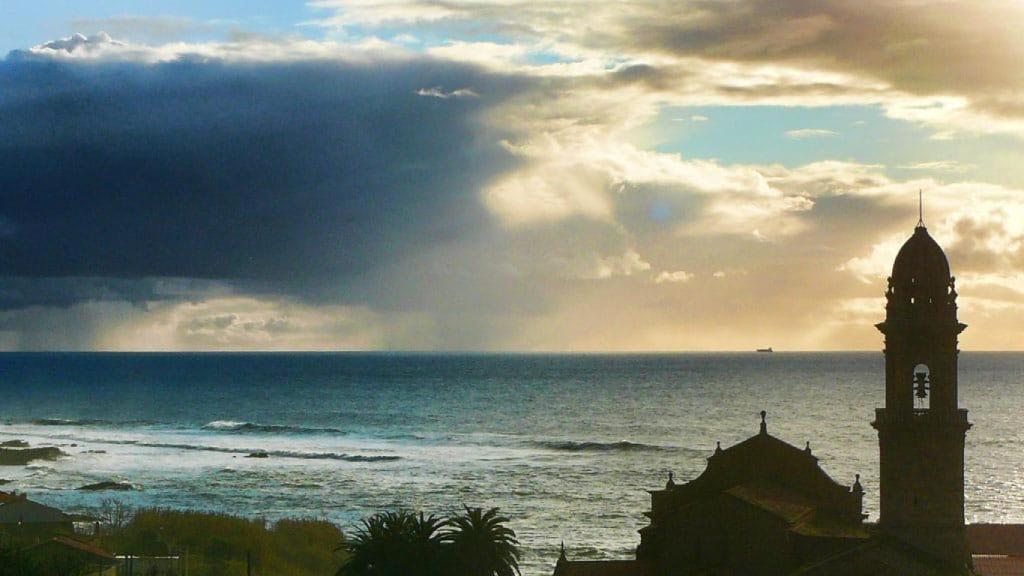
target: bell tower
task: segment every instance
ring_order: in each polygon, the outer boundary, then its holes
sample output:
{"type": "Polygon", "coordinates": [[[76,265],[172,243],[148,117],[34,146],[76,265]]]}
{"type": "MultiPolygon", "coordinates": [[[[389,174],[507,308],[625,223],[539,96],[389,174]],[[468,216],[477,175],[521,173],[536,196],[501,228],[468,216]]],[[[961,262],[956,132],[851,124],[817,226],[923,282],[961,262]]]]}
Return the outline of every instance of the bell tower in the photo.
{"type": "Polygon", "coordinates": [[[958,321],[955,284],[944,252],[928,233],[922,220],[898,253],[888,283],[885,321],[876,325],[885,337],[886,381],[885,407],[877,410],[873,427],[878,430],[880,450],[880,527],[887,533],[960,567],[970,566],[971,562],[964,529],[964,452],[966,432],[971,426],[967,418],[967,410],[958,407],[957,372],[958,336],[967,326],[958,321]]]}

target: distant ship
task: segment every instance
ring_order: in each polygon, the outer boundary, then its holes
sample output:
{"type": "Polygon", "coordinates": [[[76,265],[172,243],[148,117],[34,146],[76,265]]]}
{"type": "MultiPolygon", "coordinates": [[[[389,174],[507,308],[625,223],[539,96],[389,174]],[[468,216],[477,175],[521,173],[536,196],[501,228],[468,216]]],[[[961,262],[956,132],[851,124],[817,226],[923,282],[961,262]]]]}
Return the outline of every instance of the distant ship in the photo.
{"type": "Polygon", "coordinates": [[[767,347],[769,348],[760,348],[756,350],[756,352],[763,353],[772,353],[773,351],[772,347],[767,347]]]}

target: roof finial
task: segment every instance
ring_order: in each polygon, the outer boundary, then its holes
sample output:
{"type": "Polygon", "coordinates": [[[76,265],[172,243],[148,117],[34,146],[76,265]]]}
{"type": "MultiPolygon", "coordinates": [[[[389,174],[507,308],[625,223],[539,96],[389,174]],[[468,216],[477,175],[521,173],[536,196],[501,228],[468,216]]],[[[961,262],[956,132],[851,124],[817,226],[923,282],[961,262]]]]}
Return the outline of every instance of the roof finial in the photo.
{"type": "Polygon", "coordinates": [[[919,220],[916,227],[924,228],[925,226],[923,219],[923,193],[922,189],[919,189],[919,220]]]}
{"type": "Polygon", "coordinates": [[[767,434],[766,417],[766,411],[762,410],[760,413],[761,418],[760,429],[760,434],[767,434]]]}
{"type": "Polygon", "coordinates": [[[564,543],[564,540],[562,540],[560,545],[560,549],[559,562],[563,562],[567,560],[566,551],[564,543]]]}
{"type": "Polygon", "coordinates": [[[670,489],[674,487],[676,485],[674,481],[674,475],[672,471],[669,471],[668,476],[668,480],[666,484],[666,489],[670,489]]]}

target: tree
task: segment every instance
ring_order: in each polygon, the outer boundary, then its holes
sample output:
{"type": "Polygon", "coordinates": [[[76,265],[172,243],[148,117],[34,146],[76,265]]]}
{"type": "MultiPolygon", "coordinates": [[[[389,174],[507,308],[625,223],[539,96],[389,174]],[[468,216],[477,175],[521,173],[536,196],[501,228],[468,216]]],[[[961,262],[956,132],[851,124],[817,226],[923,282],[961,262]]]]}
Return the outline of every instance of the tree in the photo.
{"type": "Polygon", "coordinates": [[[443,537],[448,544],[447,551],[459,576],[512,576],[520,574],[518,562],[520,558],[519,544],[514,531],[505,525],[510,519],[499,514],[499,508],[494,508],[484,511],[480,508],[465,507],[465,513],[456,516],[449,520],[449,528],[443,537]]]}
{"type": "Polygon", "coordinates": [[[124,503],[118,500],[111,498],[107,498],[101,501],[98,516],[107,532],[116,531],[123,529],[131,519],[133,510],[124,503]]]}
{"type": "Polygon", "coordinates": [[[338,576],[440,576],[442,572],[442,538],[441,529],[446,523],[434,516],[427,516],[406,511],[380,513],[363,520],[360,527],[346,547],[351,554],[351,560],[336,572],[338,576]]]}

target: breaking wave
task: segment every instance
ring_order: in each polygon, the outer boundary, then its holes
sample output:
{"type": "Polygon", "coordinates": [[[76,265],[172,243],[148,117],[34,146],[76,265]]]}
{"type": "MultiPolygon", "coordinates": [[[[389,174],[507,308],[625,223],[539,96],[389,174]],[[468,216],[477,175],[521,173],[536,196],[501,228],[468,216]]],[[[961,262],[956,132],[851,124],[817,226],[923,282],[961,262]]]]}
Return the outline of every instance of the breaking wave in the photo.
{"type": "Polygon", "coordinates": [[[30,421],[31,425],[42,426],[57,426],[80,427],[108,427],[131,426],[142,426],[155,424],[155,422],[147,420],[116,421],[100,419],[76,419],[54,418],[38,418],[30,421]]]}
{"type": "Polygon", "coordinates": [[[646,452],[679,451],[679,448],[631,442],[627,441],[610,442],[576,441],[563,440],[565,441],[537,441],[529,443],[534,446],[549,450],[569,452],[646,452]]]}
{"type": "Polygon", "coordinates": [[[322,427],[311,427],[265,424],[225,420],[216,420],[203,425],[202,430],[239,433],[272,433],[295,434],[345,434],[342,430],[336,428],[322,427]]]}
{"type": "Polygon", "coordinates": [[[244,455],[257,454],[265,454],[270,457],[279,457],[318,460],[336,460],[350,462],[386,462],[400,460],[401,456],[389,455],[368,455],[328,452],[306,452],[283,450],[269,450],[242,448],[236,448],[180,443],[153,442],[130,440],[110,440],[103,443],[140,446],[145,447],[202,451],[244,455]]]}
{"type": "MultiPolygon", "coordinates": [[[[372,455],[331,452],[308,452],[285,450],[266,450],[258,448],[235,448],[209,445],[127,439],[98,438],[68,435],[47,435],[46,438],[51,440],[56,439],[68,440],[83,443],[130,446],[179,450],[214,452],[243,455],[258,454],[265,454],[269,457],[275,457],[317,460],[333,460],[362,463],[387,462],[401,460],[401,456],[386,454],[378,454],[372,455]]],[[[27,434],[20,435],[32,437],[39,435],[27,434]]]]}

